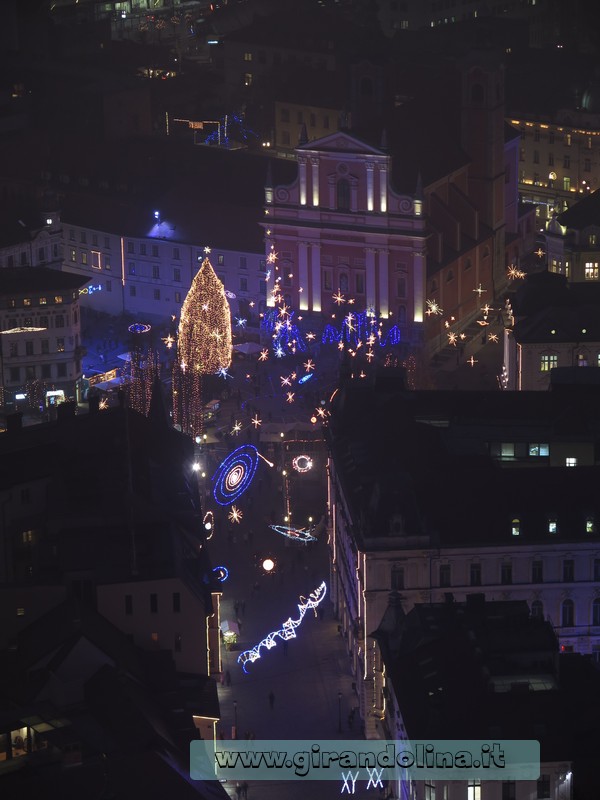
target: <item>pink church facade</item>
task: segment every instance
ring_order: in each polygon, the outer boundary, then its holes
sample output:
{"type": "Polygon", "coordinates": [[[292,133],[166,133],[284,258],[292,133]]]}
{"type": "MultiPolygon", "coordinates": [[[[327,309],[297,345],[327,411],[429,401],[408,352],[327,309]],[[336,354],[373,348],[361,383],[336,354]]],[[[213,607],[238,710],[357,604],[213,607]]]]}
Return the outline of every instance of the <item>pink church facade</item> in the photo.
{"type": "Polygon", "coordinates": [[[274,252],[278,255],[267,281],[267,305],[274,306],[273,294],[277,280],[285,304],[301,315],[318,316],[324,321],[339,321],[349,312],[365,312],[388,326],[397,326],[402,341],[412,345],[422,343],[426,306],[426,228],[422,200],[418,197],[398,194],[390,186],[391,157],[345,132],[338,132],[298,147],[296,151],[298,170],[296,179],[288,186],[266,186],[264,222],[266,253],[274,252]]]}

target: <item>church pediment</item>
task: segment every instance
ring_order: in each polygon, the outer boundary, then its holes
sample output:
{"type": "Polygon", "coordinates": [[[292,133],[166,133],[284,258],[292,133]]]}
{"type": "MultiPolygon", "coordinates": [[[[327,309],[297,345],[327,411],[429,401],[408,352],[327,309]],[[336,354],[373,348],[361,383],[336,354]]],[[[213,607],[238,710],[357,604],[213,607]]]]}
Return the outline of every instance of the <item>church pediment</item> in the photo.
{"type": "Polygon", "coordinates": [[[384,152],[344,132],[337,132],[302,145],[296,148],[298,152],[314,153],[325,152],[334,152],[341,153],[385,156],[384,152]]]}

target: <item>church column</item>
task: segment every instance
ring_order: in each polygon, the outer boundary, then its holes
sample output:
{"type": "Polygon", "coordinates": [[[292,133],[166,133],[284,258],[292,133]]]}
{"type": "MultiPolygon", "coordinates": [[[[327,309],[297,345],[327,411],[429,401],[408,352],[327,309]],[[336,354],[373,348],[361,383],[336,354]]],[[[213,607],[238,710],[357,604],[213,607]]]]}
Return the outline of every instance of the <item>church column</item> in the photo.
{"type": "Polygon", "coordinates": [[[379,182],[380,204],[380,210],[383,214],[387,212],[387,166],[382,163],[379,167],[379,182]]]}
{"type": "Polygon", "coordinates": [[[300,192],[300,205],[305,206],[307,202],[307,166],[305,157],[298,157],[299,182],[300,192]]]}
{"type": "Polygon", "coordinates": [[[307,258],[308,250],[308,246],[306,242],[298,242],[298,275],[299,287],[302,287],[303,291],[299,295],[299,309],[302,311],[308,310],[309,295],[308,276],[308,263],[307,258]]]}
{"type": "MultiPolygon", "coordinates": [[[[321,312],[321,290],[322,282],[320,258],[320,244],[312,242],[311,247],[312,290],[311,296],[312,306],[312,311],[317,312],[321,312]]],[[[304,292],[308,292],[308,288],[305,288],[304,292]]]]}
{"type": "Polygon", "coordinates": [[[379,283],[379,314],[383,317],[387,317],[389,312],[389,281],[388,250],[378,250],[378,257],[379,283]]]}
{"type": "Polygon", "coordinates": [[[312,204],[314,208],[319,206],[319,158],[311,158],[311,170],[312,192],[312,204]]]}
{"type": "Polygon", "coordinates": [[[367,177],[367,211],[374,211],[374,164],[369,162],[366,163],[367,177]]]}
{"type": "Polygon", "coordinates": [[[413,256],[413,321],[421,324],[424,320],[425,292],[425,255],[424,251],[416,251],[413,256]]]}
{"type": "Polygon", "coordinates": [[[371,308],[376,310],[376,292],[375,269],[375,252],[374,248],[365,248],[366,258],[366,302],[367,310],[371,308]]]}

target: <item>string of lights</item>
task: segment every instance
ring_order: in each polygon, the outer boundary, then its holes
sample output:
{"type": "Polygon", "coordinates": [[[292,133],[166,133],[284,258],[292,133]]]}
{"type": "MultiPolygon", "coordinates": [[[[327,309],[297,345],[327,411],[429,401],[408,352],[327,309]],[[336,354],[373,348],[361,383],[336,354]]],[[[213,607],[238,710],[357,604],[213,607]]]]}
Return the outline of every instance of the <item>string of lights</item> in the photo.
{"type": "Polygon", "coordinates": [[[302,622],[307,611],[312,609],[315,610],[325,597],[326,593],[326,585],[324,580],[317,589],[312,592],[307,599],[301,596],[300,601],[297,607],[299,612],[299,617],[296,619],[289,618],[283,623],[281,628],[268,634],[261,642],[251,649],[245,651],[240,654],[237,660],[242,666],[245,673],[247,673],[246,666],[248,662],[253,663],[262,656],[260,652],[263,647],[269,650],[276,646],[276,637],[285,641],[296,637],[296,630],[302,622]]]}

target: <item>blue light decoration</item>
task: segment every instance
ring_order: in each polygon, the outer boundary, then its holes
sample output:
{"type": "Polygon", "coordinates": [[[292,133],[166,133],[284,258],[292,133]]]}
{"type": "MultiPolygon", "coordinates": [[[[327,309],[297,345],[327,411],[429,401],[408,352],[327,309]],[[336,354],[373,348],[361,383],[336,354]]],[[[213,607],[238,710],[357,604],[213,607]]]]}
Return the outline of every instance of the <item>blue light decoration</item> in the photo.
{"type": "Polygon", "coordinates": [[[79,290],[79,295],[90,295],[94,293],[102,290],[102,284],[96,285],[90,285],[79,290]]]}
{"type": "Polygon", "coordinates": [[[148,333],[151,329],[151,325],[143,323],[132,323],[128,328],[128,332],[138,334],[148,333]]]}
{"type": "Polygon", "coordinates": [[[314,529],[314,526],[307,530],[306,528],[296,528],[291,526],[275,525],[272,524],[268,526],[276,532],[281,534],[292,540],[302,542],[314,542],[318,539],[311,534],[314,529]]]}
{"type": "Polygon", "coordinates": [[[313,377],[315,373],[311,372],[303,376],[298,380],[298,384],[303,384],[313,377]]]}
{"type": "Polygon", "coordinates": [[[311,593],[307,599],[301,596],[300,601],[297,607],[299,612],[299,617],[296,619],[289,618],[283,623],[281,628],[268,634],[261,642],[251,649],[245,651],[240,654],[237,660],[242,666],[244,672],[248,674],[246,667],[247,662],[253,663],[261,657],[260,650],[264,647],[269,650],[276,646],[277,642],[274,640],[278,637],[284,641],[286,641],[292,638],[296,638],[296,630],[300,625],[308,609],[315,610],[325,597],[326,593],[326,585],[324,580],[317,589],[311,593]]]}
{"type": "Polygon", "coordinates": [[[204,144],[221,146],[226,148],[229,147],[232,138],[237,141],[247,142],[260,139],[258,134],[246,126],[243,115],[234,113],[225,115],[218,121],[217,129],[210,133],[204,140],[204,144]],[[231,138],[230,134],[234,134],[231,138]]]}
{"type": "Polygon", "coordinates": [[[222,582],[226,581],[229,576],[229,571],[225,566],[221,565],[213,568],[213,572],[218,582],[222,582]]]}
{"type": "Polygon", "coordinates": [[[303,336],[297,325],[293,321],[294,312],[290,312],[286,315],[286,319],[282,320],[279,309],[275,308],[268,311],[264,314],[261,323],[261,327],[271,336],[273,351],[277,357],[293,353],[297,350],[303,352],[307,352],[307,346],[303,336]]]}
{"type": "Polygon", "coordinates": [[[222,506],[229,505],[236,501],[246,490],[251,483],[257,468],[259,455],[257,449],[252,445],[247,444],[241,446],[228,455],[221,463],[212,479],[214,484],[213,494],[216,502],[222,506]]]}

